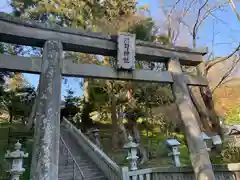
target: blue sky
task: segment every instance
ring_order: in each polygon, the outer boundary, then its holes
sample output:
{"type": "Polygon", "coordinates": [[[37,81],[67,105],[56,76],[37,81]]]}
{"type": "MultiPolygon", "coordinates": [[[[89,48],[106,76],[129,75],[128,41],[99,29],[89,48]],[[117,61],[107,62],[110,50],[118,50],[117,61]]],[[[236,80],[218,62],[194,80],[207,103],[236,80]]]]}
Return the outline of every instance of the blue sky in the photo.
{"type": "MultiPolygon", "coordinates": [[[[201,38],[197,42],[197,47],[204,46],[209,47],[209,51],[215,50],[214,51],[215,56],[223,56],[228,54],[236,45],[236,44],[240,42],[240,24],[230,6],[225,12],[217,13],[217,17],[222,20],[220,22],[213,18],[209,18],[203,25],[200,29],[199,33],[201,38]],[[215,44],[216,45],[212,46],[212,41],[213,33],[212,35],[213,23],[215,30],[215,44]]],[[[150,8],[150,13],[154,18],[157,24],[161,21],[163,15],[160,10],[159,5],[159,0],[140,0],[139,5],[143,5],[147,4],[150,8]]],[[[67,78],[67,83],[63,82],[62,87],[62,95],[65,95],[66,90],[70,88],[75,91],[75,95],[82,95],[82,90],[80,89],[79,82],[80,79],[74,78],[67,78]]],[[[25,74],[25,76],[31,84],[35,87],[37,86],[39,77],[38,75],[25,74]]],[[[9,0],[0,0],[0,11],[11,12],[11,9],[8,4],[9,0]]],[[[236,3],[237,9],[240,13],[240,3],[236,3]]],[[[172,0],[172,2],[176,2],[174,1],[172,0]]]]}

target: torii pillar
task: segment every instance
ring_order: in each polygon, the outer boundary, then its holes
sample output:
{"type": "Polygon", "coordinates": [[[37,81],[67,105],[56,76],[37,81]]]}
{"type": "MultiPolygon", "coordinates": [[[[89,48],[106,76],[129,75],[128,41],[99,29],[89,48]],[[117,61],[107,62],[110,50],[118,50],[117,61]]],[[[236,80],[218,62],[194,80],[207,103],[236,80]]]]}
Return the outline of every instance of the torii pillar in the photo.
{"type": "Polygon", "coordinates": [[[200,137],[201,132],[198,124],[196,114],[195,112],[196,110],[194,106],[189,93],[189,89],[187,84],[184,80],[183,76],[181,76],[183,72],[178,58],[173,58],[169,60],[168,66],[168,70],[172,73],[174,82],[172,88],[182,121],[184,126],[185,136],[188,144],[188,148],[190,153],[190,157],[193,169],[195,174],[196,180],[215,180],[214,172],[213,171],[211,162],[203,141],[200,137]]]}
{"type": "Polygon", "coordinates": [[[57,41],[50,40],[45,42],[43,53],[41,71],[40,79],[39,84],[39,91],[37,99],[36,116],[36,120],[34,138],[34,144],[32,160],[31,173],[31,180],[58,180],[58,169],[59,147],[60,125],[60,111],[61,89],[61,76],[63,56],[63,48],[61,43],[57,41]]]}

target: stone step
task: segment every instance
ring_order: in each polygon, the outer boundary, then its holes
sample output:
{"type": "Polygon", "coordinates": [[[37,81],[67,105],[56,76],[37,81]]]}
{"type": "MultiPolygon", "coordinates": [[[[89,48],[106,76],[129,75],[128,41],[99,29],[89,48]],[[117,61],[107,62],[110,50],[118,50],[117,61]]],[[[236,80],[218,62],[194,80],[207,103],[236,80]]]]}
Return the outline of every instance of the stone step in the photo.
{"type": "MultiPolygon", "coordinates": [[[[87,179],[95,178],[93,179],[99,178],[106,179],[105,176],[103,176],[102,172],[99,171],[99,172],[92,171],[88,172],[87,171],[83,171],[84,178],[84,180],[87,179]]],[[[72,169],[60,169],[59,172],[60,172],[59,174],[59,178],[62,178],[73,177],[73,173],[72,169]]],[[[79,173],[76,169],[75,172],[75,176],[81,176],[80,173],[80,171],[79,173]]]]}
{"type": "MultiPolygon", "coordinates": [[[[98,174],[96,173],[101,174],[103,173],[99,170],[94,168],[81,168],[81,170],[83,173],[84,174],[98,174]]],[[[61,166],[60,168],[59,166],[59,172],[69,172],[67,171],[72,172],[73,171],[73,167],[66,166],[66,167],[61,166]]],[[[75,167],[75,171],[78,171],[77,167],[75,167]]]]}
{"type": "Polygon", "coordinates": [[[84,180],[108,180],[106,177],[102,176],[101,177],[97,177],[89,178],[84,178],[84,180]]]}
{"type": "MultiPolygon", "coordinates": [[[[84,176],[84,180],[107,180],[107,179],[104,174],[97,166],[88,156],[86,153],[84,153],[82,149],[78,144],[75,138],[71,135],[69,131],[67,131],[65,127],[61,126],[61,135],[69,149],[74,157],[84,176]]],[[[59,169],[59,180],[73,180],[73,162],[71,155],[70,157],[67,152],[63,150],[60,150],[59,169]]],[[[75,179],[76,180],[81,180],[81,176],[79,171],[78,173],[76,169],[74,170],[76,170],[75,179]],[[76,177],[76,176],[80,176],[78,177],[76,177]]],[[[74,168],[78,168],[75,166],[74,168]]]]}
{"type": "Polygon", "coordinates": [[[65,172],[60,172],[59,175],[59,177],[74,177],[72,176],[79,177],[80,179],[81,175],[80,172],[75,172],[75,174],[73,174],[73,171],[63,171],[65,172]]]}

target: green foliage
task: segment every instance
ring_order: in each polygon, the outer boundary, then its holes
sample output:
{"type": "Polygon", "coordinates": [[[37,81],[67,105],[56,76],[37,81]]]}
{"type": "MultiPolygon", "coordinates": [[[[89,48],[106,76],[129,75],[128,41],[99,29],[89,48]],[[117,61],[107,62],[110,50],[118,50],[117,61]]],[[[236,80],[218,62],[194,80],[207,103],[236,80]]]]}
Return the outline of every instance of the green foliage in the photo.
{"type": "Polygon", "coordinates": [[[166,137],[171,138],[175,138],[173,137],[174,135],[174,130],[175,132],[176,125],[171,122],[166,121],[166,118],[163,118],[158,121],[158,122],[160,130],[160,132],[162,132],[166,137]]]}
{"type": "Polygon", "coordinates": [[[34,88],[30,87],[24,87],[22,88],[18,88],[14,89],[4,90],[2,95],[0,98],[0,105],[2,110],[6,110],[9,114],[10,115],[10,119],[11,123],[13,119],[15,117],[24,117],[22,118],[28,117],[31,111],[31,108],[33,104],[34,100],[36,96],[36,92],[35,92],[34,88]]]}
{"type": "Polygon", "coordinates": [[[92,82],[90,86],[91,86],[89,90],[89,94],[90,98],[91,101],[96,103],[95,106],[96,109],[99,105],[102,105],[106,103],[107,101],[108,103],[109,98],[106,88],[103,86],[100,85],[105,85],[100,83],[100,84],[96,81],[94,82],[92,82]]]}
{"type": "Polygon", "coordinates": [[[68,95],[64,96],[65,103],[64,106],[61,110],[61,116],[63,116],[67,118],[72,117],[74,117],[80,110],[79,108],[80,100],[79,98],[74,96],[74,90],[73,92],[70,88],[68,91],[67,89],[67,94],[68,95]]]}
{"type": "Polygon", "coordinates": [[[136,34],[136,39],[142,40],[145,41],[153,41],[155,40],[155,36],[154,32],[155,24],[153,20],[151,19],[153,18],[147,18],[140,21],[140,22],[130,27],[128,31],[133,34],[136,34]]]}
{"type": "Polygon", "coordinates": [[[47,21],[54,16],[54,18],[60,25],[64,24],[68,26],[81,27],[85,29],[90,27],[93,28],[99,25],[101,19],[106,19],[104,20],[110,21],[116,17],[122,17],[127,16],[131,13],[135,13],[136,9],[136,0],[130,0],[132,1],[126,0],[119,1],[117,0],[113,0],[101,2],[96,0],[75,0],[71,1],[61,0],[53,0],[49,2],[44,0],[12,0],[12,6],[14,10],[14,14],[17,16],[24,16],[29,18],[43,21],[47,21]]]}
{"type": "Polygon", "coordinates": [[[148,17],[141,20],[136,24],[133,24],[133,25],[129,27],[128,32],[135,34],[136,34],[136,39],[138,39],[144,41],[155,42],[159,42],[163,44],[169,44],[170,42],[170,38],[165,35],[160,34],[158,33],[158,29],[154,21],[151,17],[148,17]]]}
{"type": "MultiPolygon", "coordinates": [[[[2,166],[4,171],[6,171],[7,165],[8,165],[4,158],[4,156],[7,150],[13,150],[14,146],[15,143],[19,140],[22,145],[23,145],[22,150],[25,152],[29,153],[29,154],[28,158],[24,159],[24,167],[26,170],[23,174],[20,179],[23,180],[29,180],[30,171],[31,163],[31,159],[33,138],[32,133],[29,132],[25,125],[17,122],[12,123],[8,123],[4,121],[2,124],[0,119],[1,126],[0,124],[0,171],[2,166]],[[16,134],[20,134],[21,138],[16,135],[16,134]],[[11,133],[11,137],[9,136],[11,133]]],[[[0,179],[6,179],[3,173],[0,173],[0,179]]],[[[10,177],[6,178],[10,180],[10,177]]]]}
{"type": "Polygon", "coordinates": [[[240,159],[240,147],[237,147],[232,144],[233,143],[228,143],[223,149],[221,153],[221,159],[223,163],[239,163],[240,159]]]}
{"type": "MultiPolygon", "coordinates": [[[[3,78],[8,77],[9,77],[13,74],[11,72],[4,70],[0,70],[0,96],[1,96],[3,89],[2,85],[5,83],[5,79],[3,78]]],[[[0,54],[5,52],[4,44],[2,43],[0,43],[0,54]]]]}
{"type": "Polygon", "coordinates": [[[171,90],[171,87],[167,85],[161,85],[154,83],[149,83],[145,84],[141,83],[136,83],[136,86],[132,87],[134,88],[134,95],[137,100],[138,103],[142,103],[146,104],[147,107],[155,107],[160,105],[172,103],[174,98],[171,90]]]}
{"type": "Polygon", "coordinates": [[[228,124],[240,124],[240,107],[236,107],[238,108],[233,109],[228,113],[227,114],[225,117],[225,122],[228,124]]]}

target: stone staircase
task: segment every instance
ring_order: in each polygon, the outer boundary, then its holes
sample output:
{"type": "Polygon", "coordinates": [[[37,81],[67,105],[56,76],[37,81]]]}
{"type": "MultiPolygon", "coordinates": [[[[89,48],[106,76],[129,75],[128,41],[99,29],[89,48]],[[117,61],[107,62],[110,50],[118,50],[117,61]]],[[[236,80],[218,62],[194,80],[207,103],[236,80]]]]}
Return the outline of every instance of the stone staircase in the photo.
{"type": "Polygon", "coordinates": [[[61,126],[61,138],[60,142],[59,163],[59,180],[107,180],[107,179],[103,173],[93,162],[88,156],[87,154],[83,152],[81,148],[78,144],[76,139],[68,130],[65,126],[61,126]]]}

